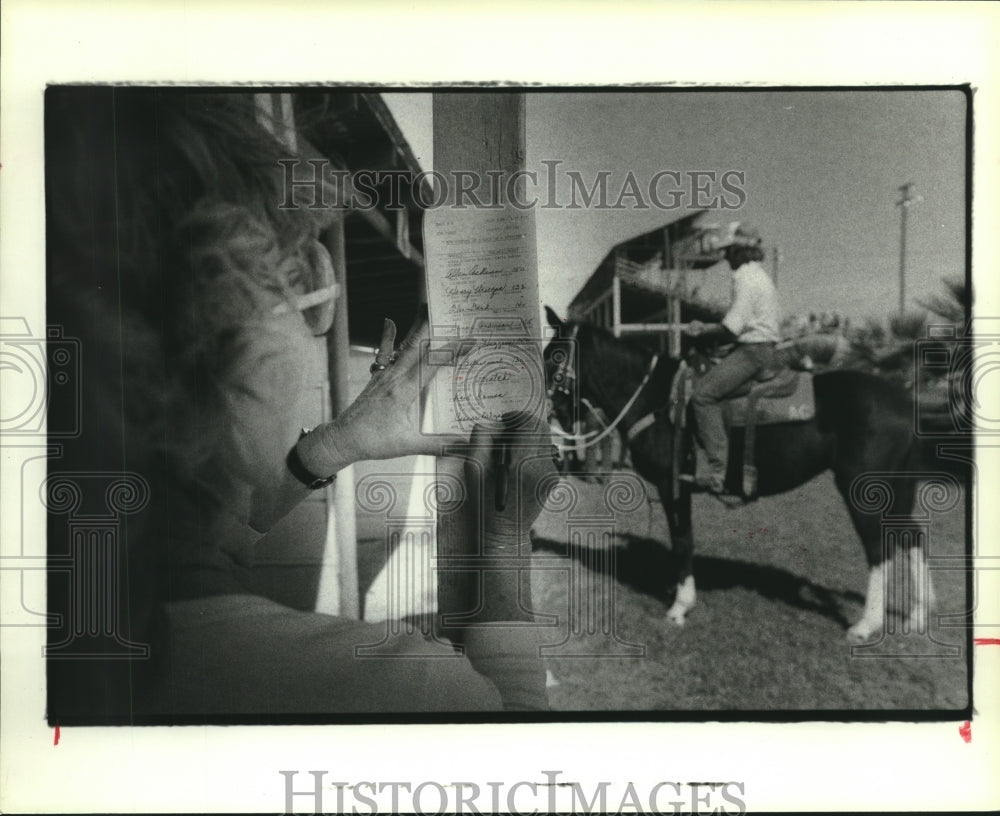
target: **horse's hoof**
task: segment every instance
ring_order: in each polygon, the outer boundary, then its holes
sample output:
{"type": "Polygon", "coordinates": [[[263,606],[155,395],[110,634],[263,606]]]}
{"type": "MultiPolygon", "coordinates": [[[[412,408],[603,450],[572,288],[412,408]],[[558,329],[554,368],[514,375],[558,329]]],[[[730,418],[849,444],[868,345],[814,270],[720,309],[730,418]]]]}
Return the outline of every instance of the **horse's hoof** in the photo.
{"type": "Polygon", "coordinates": [[[686,618],[686,610],[678,609],[679,610],[672,609],[667,612],[667,618],[674,624],[679,627],[685,626],[686,618]]]}
{"type": "Polygon", "coordinates": [[[931,620],[931,612],[926,608],[921,608],[911,612],[902,622],[902,631],[908,633],[924,633],[929,631],[931,620]]]}
{"type": "Polygon", "coordinates": [[[849,628],[846,635],[847,642],[852,645],[859,645],[868,641],[872,636],[875,631],[860,623],[849,628]]]}

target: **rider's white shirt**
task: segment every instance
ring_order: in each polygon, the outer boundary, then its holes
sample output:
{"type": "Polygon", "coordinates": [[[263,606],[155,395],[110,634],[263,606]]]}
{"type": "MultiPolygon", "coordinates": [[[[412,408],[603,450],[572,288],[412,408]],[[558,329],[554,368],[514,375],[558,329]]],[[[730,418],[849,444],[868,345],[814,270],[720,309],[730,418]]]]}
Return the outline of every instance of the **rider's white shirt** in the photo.
{"type": "Polygon", "coordinates": [[[758,262],[750,261],[733,271],[733,298],[732,305],[722,322],[737,338],[739,343],[779,342],[779,310],[777,294],[769,275],[758,262]]]}

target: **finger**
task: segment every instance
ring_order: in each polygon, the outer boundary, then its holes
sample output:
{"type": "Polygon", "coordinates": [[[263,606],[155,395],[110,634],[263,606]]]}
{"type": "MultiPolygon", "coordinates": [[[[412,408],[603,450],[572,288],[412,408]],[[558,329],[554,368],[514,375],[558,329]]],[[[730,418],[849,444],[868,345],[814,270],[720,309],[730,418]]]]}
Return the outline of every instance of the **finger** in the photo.
{"type": "Polygon", "coordinates": [[[406,337],[400,344],[399,348],[400,352],[414,347],[429,336],[429,323],[425,317],[422,317],[414,323],[406,337]]]}
{"type": "Polygon", "coordinates": [[[536,464],[530,464],[532,460],[542,459],[551,468],[551,434],[548,425],[541,416],[522,411],[505,414],[502,419],[505,429],[493,432],[493,445],[501,444],[505,445],[509,454],[508,458],[512,467],[519,467],[523,462],[535,470],[536,464]]]}
{"type": "Polygon", "coordinates": [[[526,439],[534,439],[540,437],[548,440],[551,434],[548,424],[542,413],[521,410],[513,412],[503,414],[502,421],[508,434],[512,434],[515,438],[522,437],[526,439]]]}
{"type": "Polygon", "coordinates": [[[396,329],[395,323],[390,318],[385,318],[383,326],[382,336],[375,360],[379,365],[388,365],[391,361],[395,343],[396,329]]]}
{"type": "Polygon", "coordinates": [[[472,430],[466,454],[483,464],[487,463],[494,446],[493,432],[487,428],[477,423],[472,430]]]}
{"type": "Polygon", "coordinates": [[[430,335],[430,327],[425,319],[420,319],[411,328],[407,335],[398,347],[396,362],[394,368],[408,371],[416,366],[419,360],[422,349],[428,349],[430,344],[426,342],[430,335]]]}

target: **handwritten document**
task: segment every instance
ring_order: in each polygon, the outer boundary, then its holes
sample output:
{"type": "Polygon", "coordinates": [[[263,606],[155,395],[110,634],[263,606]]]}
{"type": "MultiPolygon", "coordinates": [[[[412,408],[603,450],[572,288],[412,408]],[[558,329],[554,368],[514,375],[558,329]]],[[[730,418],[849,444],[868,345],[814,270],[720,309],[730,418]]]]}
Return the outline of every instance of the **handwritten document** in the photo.
{"type": "Polygon", "coordinates": [[[430,367],[439,366],[432,390],[434,425],[437,432],[468,434],[476,423],[498,429],[503,414],[521,412],[538,415],[544,407],[545,383],[541,359],[537,263],[534,213],[511,208],[462,210],[443,208],[425,212],[424,239],[429,312],[432,338],[430,367]]]}

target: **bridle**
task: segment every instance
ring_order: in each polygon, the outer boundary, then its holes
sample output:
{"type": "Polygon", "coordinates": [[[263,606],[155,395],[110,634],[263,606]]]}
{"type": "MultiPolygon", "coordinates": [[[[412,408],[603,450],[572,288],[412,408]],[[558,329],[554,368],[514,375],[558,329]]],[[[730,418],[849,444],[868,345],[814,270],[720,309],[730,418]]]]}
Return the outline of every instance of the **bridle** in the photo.
{"type": "Polygon", "coordinates": [[[547,390],[547,396],[550,400],[557,393],[567,397],[572,397],[572,385],[576,382],[575,365],[575,359],[576,340],[579,329],[579,324],[574,323],[568,340],[569,350],[564,355],[559,351],[552,352],[554,358],[558,353],[562,358],[557,362],[557,367],[552,377],[552,383],[547,390]]]}
{"type": "MultiPolygon", "coordinates": [[[[654,353],[644,377],[612,423],[606,425],[591,402],[582,396],[579,400],[603,428],[583,434],[568,433],[559,428],[554,427],[549,430],[556,436],[573,444],[555,446],[561,450],[567,450],[591,447],[604,439],[615,430],[635,403],[650,378],[658,363],[659,355],[654,353]]],[[[546,392],[550,401],[556,393],[571,398],[573,393],[573,386],[577,379],[575,372],[575,358],[576,340],[579,329],[579,324],[574,323],[569,338],[569,350],[558,362],[552,377],[552,384],[546,392]]]]}

